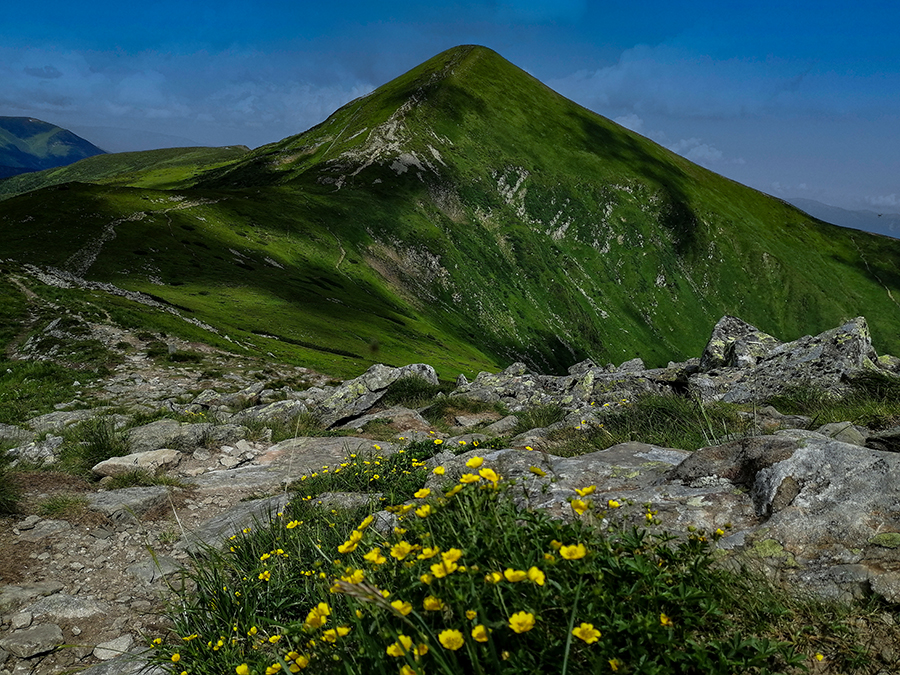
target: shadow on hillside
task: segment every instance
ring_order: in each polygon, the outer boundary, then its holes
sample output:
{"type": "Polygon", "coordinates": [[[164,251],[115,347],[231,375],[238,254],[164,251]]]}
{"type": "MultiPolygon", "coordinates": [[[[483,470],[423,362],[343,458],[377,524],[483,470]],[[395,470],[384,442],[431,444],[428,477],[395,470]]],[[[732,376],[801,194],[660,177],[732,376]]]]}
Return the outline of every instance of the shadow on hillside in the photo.
{"type": "Polygon", "coordinates": [[[683,187],[687,179],[681,169],[648,153],[643,144],[626,133],[617,133],[585,114],[570,113],[584,132],[584,150],[598,156],[610,156],[616,160],[629,165],[638,173],[644,175],[660,187],[666,203],[660,208],[660,224],[672,233],[678,255],[693,253],[700,242],[699,223],[690,206],[690,201],[683,187]]]}

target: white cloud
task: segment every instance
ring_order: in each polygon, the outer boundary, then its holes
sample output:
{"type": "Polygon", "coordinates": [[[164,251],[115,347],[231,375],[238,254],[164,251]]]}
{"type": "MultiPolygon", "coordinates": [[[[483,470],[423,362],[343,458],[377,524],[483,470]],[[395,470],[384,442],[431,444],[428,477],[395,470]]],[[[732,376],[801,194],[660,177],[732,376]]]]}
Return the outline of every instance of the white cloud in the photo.
{"type": "Polygon", "coordinates": [[[620,116],[613,119],[614,122],[635,132],[641,132],[644,122],[642,118],[633,113],[630,113],[625,115],[620,116]]]}
{"type": "Polygon", "coordinates": [[[872,206],[881,207],[900,207],[900,199],[895,192],[890,194],[882,196],[872,197],[865,197],[865,201],[872,206]]]}

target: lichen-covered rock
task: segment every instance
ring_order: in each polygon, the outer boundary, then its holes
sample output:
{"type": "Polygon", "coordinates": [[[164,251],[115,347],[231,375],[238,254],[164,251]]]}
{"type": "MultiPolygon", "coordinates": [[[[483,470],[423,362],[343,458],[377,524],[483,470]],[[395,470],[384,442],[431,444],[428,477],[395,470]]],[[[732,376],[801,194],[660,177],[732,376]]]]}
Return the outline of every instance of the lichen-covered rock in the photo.
{"type": "Polygon", "coordinates": [[[704,401],[721,401],[739,403],[764,400],[795,387],[807,387],[828,392],[836,396],[849,391],[849,379],[868,370],[878,370],[877,357],[872,346],[865,318],[859,317],[837,328],[832,329],[814,337],[807,336],[791,342],[778,344],[763,354],[746,362],[756,362],[751,368],[728,364],[724,356],[720,363],[717,355],[721,340],[716,341],[715,355],[701,359],[701,372],[690,377],[690,390],[704,401]],[[704,369],[704,364],[718,363],[717,370],[704,369]]]}
{"type": "Polygon", "coordinates": [[[113,457],[97,464],[92,469],[93,473],[100,476],[116,476],[137,471],[144,472],[154,475],[177,466],[183,454],[177,450],[166,448],[161,449],[113,457]]]}
{"type": "Polygon", "coordinates": [[[344,420],[365,414],[382,398],[388,386],[399,379],[406,377],[419,377],[431,384],[438,385],[438,377],[432,366],[425,364],[413,364],[398,368],[376,364],[358,377],[344,382],[335,388],[324,397],[317,401],[317,411],[323,424],[330,427],[344,420]]]}

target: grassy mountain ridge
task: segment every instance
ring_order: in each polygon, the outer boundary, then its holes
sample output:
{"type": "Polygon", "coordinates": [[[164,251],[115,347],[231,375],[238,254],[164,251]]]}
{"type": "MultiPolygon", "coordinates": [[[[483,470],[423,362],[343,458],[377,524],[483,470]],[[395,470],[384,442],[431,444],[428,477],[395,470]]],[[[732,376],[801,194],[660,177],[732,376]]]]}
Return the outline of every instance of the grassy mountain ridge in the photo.
{"type": "Polygon", "coordinates": [[[104,153],[104,151],[67,130],[33,118],[17,117],[0,117],[0,178],[69,164],[84,158],[104,153]]]}
{"type": "Polygon", "coordinates": [[[558,371],[581,358],[618,362],[637,355],[654,365],[699,354],[714,322],[724,313],[736,314],[784,340],[823,330],[859,313],[868,316],[877,348],[900,353],[897,331],[900,251],[897,242],[827,225],[780,201],[725,179],[565,99],[486,48],[467,46],[448,50],[364,97],[351,102],[308,131],[215,165],[207,164],[156,191],[110,175],[105,184],[47,188],[0,203],[0,225],[16,259],[69,269],[82,276],[152,293],[190,311],[239,340],[282,356],[309,348],[347,370],[371,361],[435,363],[447,376],[522,359],[545,372],[558,371]],[[37,247],[52,232],[54,247],[37,247]]]}
{"type": "Polygon", "coordinates": [[[0,182],[0,201],[30,191],[68,182],[85,182],[157,189],[178,186],[199,172],[230,162],[249,150],[244,146],[229,146],[218,148],[197,147],[193,148],[171,148],[158,150],[98,155],[66,166],[14,176],[0,182]]]}

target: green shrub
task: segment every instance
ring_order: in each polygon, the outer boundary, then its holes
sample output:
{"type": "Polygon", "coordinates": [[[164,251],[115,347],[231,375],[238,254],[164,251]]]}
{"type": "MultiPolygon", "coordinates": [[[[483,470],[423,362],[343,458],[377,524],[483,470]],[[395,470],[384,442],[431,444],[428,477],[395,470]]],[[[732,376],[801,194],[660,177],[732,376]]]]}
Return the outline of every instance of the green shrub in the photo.
{"type": "Polygon", "coordinates": [[[375,442],[371,452],[351,453],[346,460],[337,466],[324,466],[319,470],[302,477],[289,487],[302,498],[308,500],[327,492],[381,493],[388,503],[395,503],[411,498],[416,491],[421,488],[427,477],[423,462],[433,455],[440,445],[429,441],[411,444],[388,456],[380,454],[381,447],[375,442]]]}
{"type": "Polygon", "coordinates": [[[309,669],[318,673],[648,673],[690,673],[793,672],[805,658],[787,644],[750,630],[728,589],[736,577],[714,565],[710,540],[721,535],[695,532],[681,538],[622,524],[610,516],[606,530],[592,524],[601,520],[552,521],[545,512],[520,511],[508,496],[511,486],[485,467],[473,473],[444,494],[418,490],[414,502],[393,509],[401,520],[392,532],[382,534],[374,530],[372,515],[359,522],[362,513],[316,511],[300,500],[270,522],[233,537],[229,551],[196,568],[172,607],[175,634],[170,640],[156,639],[155,659],[197,675],[232,673],[260,675],[309,669]]]}
{"type": "Polygon", "coordinates": [[[112,457],[128,455],[131,451],[127,433],[116,428],[113,420],[102,418],[95,418],[82,423],[67,433],[59,454],[58,465],[61,470],[77,475],[88,477],[92,476],[91,470],[93,466],[112,457]]]}
{"type": "Polygon", "coordinates": [[[85,381],[87,374],[44,361],[0,361],[0,423],[11,424],[18,424],[34,416],[52,411],[54,404],[73,398],[76,389],[74,385],[75,380],[85,381]]]}
{"type": "Polygon", "coordinates": [[[600,423],[585,422],[572,428],[558,431],[550,438],[565,442],[564,450],[554,450],[562,454],[578,454],[607,448],[622,442],[635,441],[692,451],[704,446],[711,445],[729,434],[743,433],[749,424],[739,416],[737,406],[721,403],[704,404],[696,400],[677,396],[647,395],[602,413],[601,409],[600,423]]]}
{"type": "Polygon", "coordinates": [[[890,375],[872,372],[862,374],[850,381],[850,392],[840,398],[824,390],[805,386],[793,387],[776,396],[771,397],[765,402],[785,414],[797,414],[809,416],[812,420],[810,427],[815,428],[827,423],[848,421],[877,430],[889,428],[900,424],[900,378],[890,375]]]}
{"type": "Polygon", "coordinates": [[[21,491],[13,473],[9,470],[9,466],[11,459],[8,453],[7,449],[0,447],[0,515],[11,514],[16,512],[19,500],[21,496],[21,491]]]}
{"type": "Polygon", "coordinates": [[[554,404],[538,406],[527,409],[516,414],[518,422],[514,429],[511,430],[510,435],[516,435],[534,429],[548,427],[561,421],[565,418],[566,412],[561,406],[554,404]]]}
{"type": "Polygon", "coordinates": [[[386,406],[402,406],[412,408],[417,408],[431,403],[439,392],[447,393],[453,389],[453,385],[443,384],[435,385],[418,376],[408,376],[399,379],[390,384],[380,402],[386,406]]]}
{"type": "Polygon", "coordinates": [[[74,516],[84,511],[88,502],[85,497],[77,495],[60,494],[49,497],[38,504],[38,510],[40,515],[52,518],[74,516]]]}

